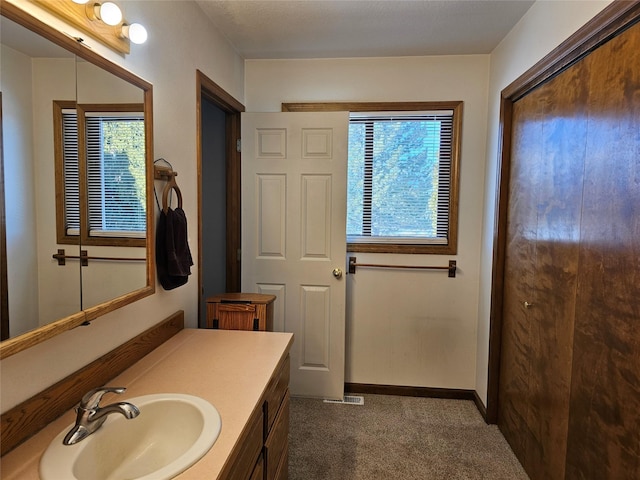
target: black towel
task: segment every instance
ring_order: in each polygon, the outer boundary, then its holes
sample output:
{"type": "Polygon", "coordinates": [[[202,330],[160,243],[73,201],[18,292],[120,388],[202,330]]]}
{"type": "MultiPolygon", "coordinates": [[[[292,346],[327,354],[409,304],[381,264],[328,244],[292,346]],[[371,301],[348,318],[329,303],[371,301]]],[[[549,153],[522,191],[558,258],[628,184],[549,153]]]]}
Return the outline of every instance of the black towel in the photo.
{"type": "Polygon", "coordinates": [[[187,283],[190,273],[190,267],[193,263],[187,239],[187,219],[184,211],[179,207],[174,210],[168,208],[166,214],[161,210],[156,235],[156,259],[159,281],[165,290],[171,290],[187,283]]]}

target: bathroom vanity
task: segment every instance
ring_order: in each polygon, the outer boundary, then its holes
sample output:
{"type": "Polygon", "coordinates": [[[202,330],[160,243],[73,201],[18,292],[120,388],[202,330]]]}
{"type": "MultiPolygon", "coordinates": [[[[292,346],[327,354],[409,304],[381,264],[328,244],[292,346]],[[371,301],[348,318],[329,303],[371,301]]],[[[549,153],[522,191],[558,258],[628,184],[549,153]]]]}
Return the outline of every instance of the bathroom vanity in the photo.
{"type": "MultiPolygon", "coordinates": [[[[109,382],[113,386],[127,387],[125,394],[105,396],[105,402],[124,401],[130,398],[157,393],[179,393],[197,396],[209,401],[219,411],[222,421],[221,432],[213,447],[194,465],[176,477],[181,480],[219,479],[224,480],[270,480],[287,478],[289,413],[289,352],[294,336],[288,333],[224,330],[184,329],[109,382]]],[[[75,414],[72,409],[2,458],[2,478],[8,480],[39,479],[38,469],[41,456],[55,436],[74,422],[75,414]]]]}

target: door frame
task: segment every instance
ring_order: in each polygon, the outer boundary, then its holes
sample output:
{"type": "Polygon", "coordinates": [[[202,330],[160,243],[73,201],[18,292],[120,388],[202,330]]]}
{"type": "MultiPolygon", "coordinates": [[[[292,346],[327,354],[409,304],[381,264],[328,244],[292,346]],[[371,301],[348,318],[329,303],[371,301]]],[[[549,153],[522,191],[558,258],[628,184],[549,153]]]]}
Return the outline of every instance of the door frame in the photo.
{"type": "Polygon", "coordinates": [[[640,20],[640,2],[614,1],[560,45],[508,86],[501,92],[500,107],[496,202],[496,212],[494,222],[494,236],[491,292],[487,400],[485,419],[487,423],[497,424],[499,404],[500,363],[503,317],[504,272],[507,231],[508,194],[511,162],[512,116],[513,104],[537,87],[560,73],[569,66],[577,62],[601,45],[640,20]]]}
{"type": "Polygon", "coordinates": [[[225,143],[226,199],[226,278],[227,292],[240,292],[240,279],[241,211],[241,154],[238,147],[241,133],[241,112],[245,111],[245,106],[214,82],[201,71],[196,69],[196,115],[197,187],[198,261],[198,325],[202,324],[200,303],[202,294],[202,270],[203,253],[202,242],[202,153],[202,102],[204,98],[225,112],[225,143]]]}

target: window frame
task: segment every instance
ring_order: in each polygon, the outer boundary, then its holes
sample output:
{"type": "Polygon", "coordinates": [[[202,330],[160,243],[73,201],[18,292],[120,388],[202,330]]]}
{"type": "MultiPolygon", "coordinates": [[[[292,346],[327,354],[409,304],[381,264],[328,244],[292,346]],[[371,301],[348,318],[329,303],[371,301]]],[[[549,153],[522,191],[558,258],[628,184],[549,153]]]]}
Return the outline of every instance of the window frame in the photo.
{"type": "Polygon", "coordinates": [[[432,254],[453,255],[457,253],[458,233],[459,179],[462,130],[463,101],[438,101],[434,102],[328,102],[282,103],[282,112],[320,112],[337,111],[360,112],[380,112],[391,111],[395,112],[430,111],[448,110],[453,111],[451,150],[451,173],[449,191],[449,217],[446,243],[419,244],[415,243],[369,243],[347,242],[347,252],[415,254],[432,254]]]}
{"type": "Polygon", "coordinates": [[[143,237],[90,236],[89,219],[86,142],[85,127],[86,129],[85,114],[93,112],[144,112],[144,105],[135,103],[129,104],[78,104],[74,101],[65,101],[53,100],[53,108],[55,177],[56,209],[56,229],[57,243],[62,244],[99,246],[146,247],[147,239],[143,237]],[[66,208],[65,201],[64,162],[63,110],[72,109],[77,110],[78,126],[78,158],[80,227],[79,235],[68,235],[66,227],[66,208]]]}

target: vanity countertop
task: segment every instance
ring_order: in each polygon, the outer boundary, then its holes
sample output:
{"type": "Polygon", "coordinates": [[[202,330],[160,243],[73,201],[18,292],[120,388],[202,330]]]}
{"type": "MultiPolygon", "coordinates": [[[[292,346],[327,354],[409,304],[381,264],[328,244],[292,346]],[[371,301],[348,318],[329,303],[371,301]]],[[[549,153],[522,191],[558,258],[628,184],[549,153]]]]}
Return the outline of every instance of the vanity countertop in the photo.
{"type": "MultiPolygon", "coordinates": [[[[108,383],[112,386],[122,386],[128,389],[123,395],[106,395],[103,404],[115,401],[125,401],[129,398],[155,393],[181,393],[199,396],[206,399],[218,409],[222,420],[221,433],[214,445],[201,460],[176,478],[183,480],[199,480],[203,478],[217,478],[234,447],[251,414],[258,403],[277,365],[287,354],[293,340],[293,335],[288,333],[194,329],[184,329],[108,383]]],[[[2,478],[6,480],[39,480],[38,469],[41,455],[55,436],[75,421],[75,413],[72,409],[2,458],[2,478]]]]}

